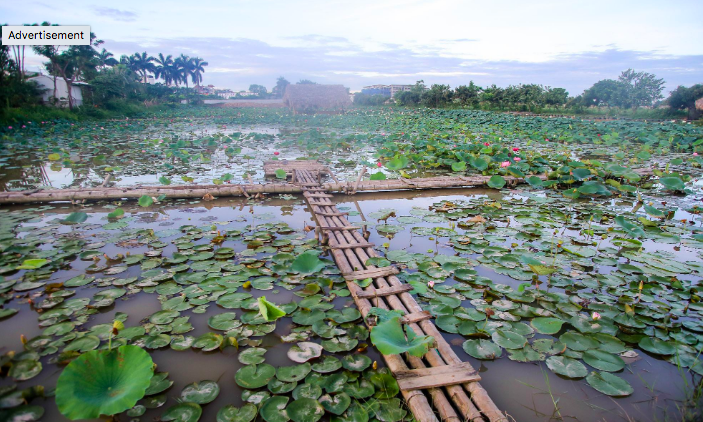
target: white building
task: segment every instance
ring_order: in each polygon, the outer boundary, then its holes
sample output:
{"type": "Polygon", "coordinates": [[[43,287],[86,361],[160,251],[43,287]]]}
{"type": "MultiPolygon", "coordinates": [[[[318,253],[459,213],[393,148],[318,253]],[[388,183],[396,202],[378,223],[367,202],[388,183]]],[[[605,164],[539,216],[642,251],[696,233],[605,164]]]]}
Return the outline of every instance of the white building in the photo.
{"type": "MultiPolygon", "coordinates": [[[[54,79],[52,76],[40,75],[27,79],[36,82],[43,91],[42,94],[42,101],[48,105],[56,104],[61,107],[69,107],[67,83],[60,77],[56,77],[56,100],[53,99],[54,95],[54,79]]],[[[83,102],[82,88],[89,85],[83,82],[73,82],[71,92],[73,106],[81,106],[83,102]]]]}

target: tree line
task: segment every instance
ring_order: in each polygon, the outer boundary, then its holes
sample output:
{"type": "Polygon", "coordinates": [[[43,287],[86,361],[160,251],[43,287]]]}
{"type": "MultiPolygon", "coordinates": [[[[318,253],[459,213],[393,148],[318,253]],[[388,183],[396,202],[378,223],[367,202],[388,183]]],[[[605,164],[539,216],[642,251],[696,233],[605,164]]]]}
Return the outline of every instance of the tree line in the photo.
{"type": "MultiPolygon", "coordinates": [[[[678,86],[664,102],[663,92],[665,81],[654,74],[627,69],[616,79],[605,79],[597,82],[580,95],[573,97],[563,88],[545,86],[536,84],[525,84],[511,85],[505,88],[494,85],[482,87],[472,81],[467,85],[462,85],[452,89],[449,85],[433,84],[428,88],[421,79],[410,90],[398,92],[392,100],[400,106],[450,107],[454,106],[492,110],[535,111],[547,108],[577,111],[593,107],[613,107],[623,109],[635,109],[644,107],[667,106],[675,110],[687,110],[690,119],[700,118],[701,112],[695,108],[695,101],[703,97],[703,85],[699,84],[690,87],[678,86]]],[[[390,101],[386,95],[355,94],[354,103],[360,105],[379,105],[390,101]]]]}
{"type": "MultiPolygon", "coordinates": [[[[184,54],[177,57],[160,53],[155,57],[144,52],[121,56],[119,60],[115,59],[114,54],[105,49],[97,50],[105,41],[99,40],[91,31],[90,38],[90,45],[74,45],[68,46],[44,45],[30,46],[34,53],[45,58],[44,68],[47,74],[53,78],[53,100],[58,102],[57,80],[61,78],[66,83],[68,109],[74,109],[74,98],[73,91],[76,81],[87,82],[91,88],[88,94],[94,105],[108,106],[115,101],[135,101],[144,102],[166,100],[178,102],[180,98],[196,95],[188,90],[190,81],[197,87],[202,81],[202,76],[208,63],[199,57],[190,57],[184,54]],[[148,86],[147,82],[150,74],[164,82],[163,86],[148,86]],[[180,84],[185,84],[186,91],[181,90],[180,84]]],[[[24,68],[25,46],[4,46],[0,47],[0,105],[3,109],[35,105],[39,103],[41,92],[36,83],[28,79],[28,75],[24,68]]],[[[34,26],[53,26],[48,21],[34,26]]]]}

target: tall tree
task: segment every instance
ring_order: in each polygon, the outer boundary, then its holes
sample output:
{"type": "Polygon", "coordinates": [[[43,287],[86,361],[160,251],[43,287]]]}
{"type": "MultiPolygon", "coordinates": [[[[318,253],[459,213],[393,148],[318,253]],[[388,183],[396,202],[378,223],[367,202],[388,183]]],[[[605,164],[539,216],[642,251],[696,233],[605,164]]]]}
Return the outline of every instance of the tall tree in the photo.
{"type": "Polygon", "coordinates": [[[186,54],[182,54],[174,60],[174,64],[177,70],[177,78],[175,78],[176,85],[178,85],[178,82],[184,82],[187,88],[188,86],[188,78],[192,72],[192,68],[193,64],[191,58],[185,55],[186,54]]]}
{"type": "Polygon", "coordinates": [[[155,77],[163,79],[165,84],[169,87],[173,81],[174,77],[175,68],[173,59],[171,55],[164,56],[163,53],[159,53],[157,57],[153,60],[156,65],[155,72],[155,77]]]}
{"type": "Polygon", "coordinates": [[[282,76],[277,79],[276,86],[273,88],[272,92],[276,98],[282,98],[285,93],[286,87],[291,83],[282,76]]]}
{"type": "Polygon", "coordinates": [[[142,82],[147,84],[147,78],[149,73],[154,73],[156,69],[154,63],[154,57],[149,56],[146,52],[140,53],[136,53],[132,56],[134,64],[137,69],[132,69],[142,76],[142,82]]]}
{"type": "Polygon", "coordinates": [[[100,69],[104,69],[109,66],[111,67],[119,63],[114,57],[114,54],[110,52],[103,48],[101,52],[97,53],[96,58],[98,61],[98,66],[100,69]]]}
{"type": "Polygon", "coordinates": [[[688,116],[690,120],[695,120],[701,117],[703,113],[696,108],[695,102],[699,99],[703,98],[703,84],[697,84],[690,87],[678,86],[670,95],[666,102],[672,109],[683,110],[688,110],[688,116]]]}
{"type": "Polygon", "coordinates": [[[208,66],[208,62],[205,61],[201,58],[198,57],[191,59],[191,76],[193,81],[198,88],[202,80],[202,75],[205,71],[204,66],[208,66]]]}
{"type": "Polygon", "coordinates": [[[664,79],[658,78],[654,74],[643,72],[636,72],[632,68],[622,72],[618,80],[623,86],[625,94],[625,100],[622,106],[635,108],[643,106],[651,106],[656,101],[663,99],[662,91],[665,83],[664,79]]]}
{"type": "Polygon", "coordinates": [[[267,94],[267,89],[264,85],[253,84],[249,86],[249,91],[259,96],[263,96],[267,94]]]}

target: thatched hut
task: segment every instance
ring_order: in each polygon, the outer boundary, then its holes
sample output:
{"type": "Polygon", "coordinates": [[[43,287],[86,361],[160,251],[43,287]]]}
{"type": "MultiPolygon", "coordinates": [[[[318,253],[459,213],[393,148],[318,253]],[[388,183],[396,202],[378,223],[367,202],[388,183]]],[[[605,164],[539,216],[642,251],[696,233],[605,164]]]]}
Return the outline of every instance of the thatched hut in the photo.
{"type": "Polygon", "coordinates": [[[284,104],[290,108],[295,114],[302,113],[339,112],[349,109],[352,103],[346,88],[341,85],[299,84],[291,84],[287,86],[283,99],[284,104]]]}

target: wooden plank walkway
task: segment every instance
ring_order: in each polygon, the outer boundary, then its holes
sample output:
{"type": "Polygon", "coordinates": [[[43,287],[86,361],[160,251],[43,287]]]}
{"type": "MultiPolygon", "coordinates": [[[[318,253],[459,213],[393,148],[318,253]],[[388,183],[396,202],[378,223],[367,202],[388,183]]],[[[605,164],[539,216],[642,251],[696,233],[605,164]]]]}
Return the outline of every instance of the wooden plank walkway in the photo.
{"type": "Polygon", "coordinates": [[[497,407],[479,383],[480,375],[468,362],[462,362],[434,325],[428,312],[423,310],[408,291],[407,287],[396,276],[398,270],[394,267],[377,268],[364,263],[370,258],[379,256],[361,232],[351,225],[343,214],[336,207],[329,196],[319,196],[327,189],[318,183],[318,175],[304,169],[293,169],[295,181],[302,186],[307,203],[328,243],[335,261],[344,276],[352,296],[365,321],[368,313],[372,307],[402,311],[404,315],[402,319],[417,335],[429,335],[435,338],[436,346],[421,358],[405,355],[383,355],[387,365],[397,379],[407,406],[419,422],[449,421],[454,422],[477,421],[507,422],[507,418],[497,407]],[[365,290],[353,281],[359,277],[368,278],[370,275],[375,281],[365,290]]]}

